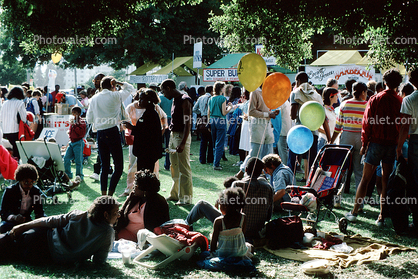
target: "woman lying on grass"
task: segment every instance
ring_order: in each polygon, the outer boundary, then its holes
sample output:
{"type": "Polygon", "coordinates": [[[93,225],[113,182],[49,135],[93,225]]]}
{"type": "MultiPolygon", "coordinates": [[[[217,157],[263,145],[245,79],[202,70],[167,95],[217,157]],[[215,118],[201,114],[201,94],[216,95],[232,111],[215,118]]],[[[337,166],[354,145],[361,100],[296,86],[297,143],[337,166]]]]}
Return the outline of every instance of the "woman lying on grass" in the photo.
{"type": "Polygon", "coordinates": [[[33,221],[15,226],[10,232],[0,235],[0,262],[3,260],[9,260],[20,259],[26,262],[38,264],[50,264],[52,261],[58,263],[70,263],[87,260],[93,256],[93,263],[104,263],[113,245],[114,237],[114,231],[113,227],[119,216],[119,204],[115,199],[110,196],[102,196],[95,199],[89,210],[84,212],[77,210],[72,211],[66,214],[52,216],[37,219],[33,221]]]}

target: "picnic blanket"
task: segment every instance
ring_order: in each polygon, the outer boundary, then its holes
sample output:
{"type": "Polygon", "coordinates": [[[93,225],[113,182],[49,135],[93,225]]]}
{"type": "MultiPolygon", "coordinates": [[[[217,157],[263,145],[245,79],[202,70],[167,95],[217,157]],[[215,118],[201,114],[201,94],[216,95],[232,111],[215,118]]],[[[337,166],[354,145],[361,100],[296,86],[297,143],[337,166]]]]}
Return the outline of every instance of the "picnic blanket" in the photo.
{"type": "Polygon", "coordinates": [[[324,250],[312,248],[304,250],[288,248],[277,250],[272,250],[264,246],[264,249],[277,256],[293,260],[305,262],[315,259],[324,259],[329,260],[329,265],[339,266],[342,268],[346,268],[354,264],[363,264],[387,258],[387,256],[406,251],[414,251],[414,248],[398,245],[383,241],[381,241],[362,236],[357,234],[353,236],[345,236],[344,241],[349,246],[355,249],[349,254],[328,250],[324,250]]]}

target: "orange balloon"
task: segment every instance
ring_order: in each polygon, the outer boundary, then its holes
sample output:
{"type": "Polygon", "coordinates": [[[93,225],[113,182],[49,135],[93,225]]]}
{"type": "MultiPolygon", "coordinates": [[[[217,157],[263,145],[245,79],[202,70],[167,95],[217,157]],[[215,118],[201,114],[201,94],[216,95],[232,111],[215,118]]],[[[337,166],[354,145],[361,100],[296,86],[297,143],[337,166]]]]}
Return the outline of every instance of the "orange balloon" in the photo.
{"type": "Polygon", "coordinates": [[[288,77],[281,73],[273,73],[266,78],[263,84],[262,89],[262,96],[264,101],[266,105],[269,109],[276,109],[284,103],[289,98],[291,91],[291,83],[288,77]]]}

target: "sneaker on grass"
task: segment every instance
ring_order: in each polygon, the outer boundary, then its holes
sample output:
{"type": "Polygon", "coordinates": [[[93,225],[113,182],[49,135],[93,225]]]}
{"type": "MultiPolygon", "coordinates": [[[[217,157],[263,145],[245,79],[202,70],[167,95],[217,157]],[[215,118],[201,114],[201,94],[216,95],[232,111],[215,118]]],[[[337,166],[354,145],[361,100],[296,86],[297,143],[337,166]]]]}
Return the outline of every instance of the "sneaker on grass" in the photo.
{"type": "Polygon", "coordinates": [[[346,212],[345,216],[347,219],[348,220],[351,222],[356,222],[357,216],[357,214],[353,214],[351,211],[347,213],[346,212]]]}
{"type": "Polygon", "coordinates": [[[91,178],[98,181],[100,180],[100,178],[99,174],[95,173],[94,172],[91,176],[90,174],[90,178],[91,178]]]}

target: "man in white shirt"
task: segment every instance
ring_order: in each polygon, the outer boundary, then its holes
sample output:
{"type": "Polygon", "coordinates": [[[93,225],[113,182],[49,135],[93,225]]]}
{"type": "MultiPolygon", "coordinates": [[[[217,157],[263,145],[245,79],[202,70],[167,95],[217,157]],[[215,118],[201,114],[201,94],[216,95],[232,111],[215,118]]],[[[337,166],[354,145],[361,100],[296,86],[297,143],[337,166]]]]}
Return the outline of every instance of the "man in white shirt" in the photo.
{"type": "Polygon", "coordinates": [[[119,124],[121,121],[121,110],[124,109],[122,103],[129,95],[135,92],[134,87],[127,83],[118,82],[112,76],[107,76],[102,79],[101,84],[102,91],[92,97],[86,117],[87,122],[93,124],[97,130],[97,137],[98,149],[102,165],[101,166],[100,182],[102,195],[107,195],[112,196],[123,172],[123,155],[121,141],[119,131],[119,124]],[[109,189],[107,193],[107,183],[110,164],[110,154],[114,161],[115,169],[110,181],[109,189]],[[116,91],[116,85],[121,86],[122,90],[116,91]]]}

